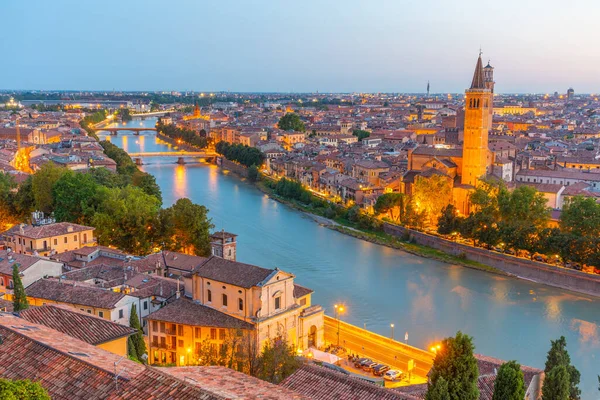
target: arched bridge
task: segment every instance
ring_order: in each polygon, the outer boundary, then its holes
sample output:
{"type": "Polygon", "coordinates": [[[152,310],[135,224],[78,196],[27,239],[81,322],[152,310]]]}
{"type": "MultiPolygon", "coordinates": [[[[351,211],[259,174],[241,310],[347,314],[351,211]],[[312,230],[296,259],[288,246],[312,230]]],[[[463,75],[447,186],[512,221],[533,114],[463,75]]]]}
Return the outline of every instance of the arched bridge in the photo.
{"type": "Polygon", "coordinates": [[[214,159],[217,155],[217,153],[210,151],[179,151],[177,152],[149,152],[133,153],[129,153],[130,157],[134,160],[137,165],[143,165],[142,158],[151,157],[162,157],[177,158],[177,164],[185,164],[185,158],[195,158],[214,159]]]}
{"type": "Polygon", "coordinates": [[[139,133],[139,132],[146,131],[154,131],[158,130],[154,127],[104,127],[102,128],[96,128],[97,131],[106,131],[115,134],[119,131],[131,131],[139,133]]]}

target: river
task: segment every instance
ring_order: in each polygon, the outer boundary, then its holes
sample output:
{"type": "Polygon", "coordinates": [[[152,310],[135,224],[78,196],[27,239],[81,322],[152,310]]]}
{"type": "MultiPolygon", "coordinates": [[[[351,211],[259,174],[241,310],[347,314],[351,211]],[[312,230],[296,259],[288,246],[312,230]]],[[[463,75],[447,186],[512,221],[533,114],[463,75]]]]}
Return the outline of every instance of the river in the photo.
{"type": "MultiPolygon", "coordinates": [[[[474,337],[476,352],[507,360],[515,359],[523,364],[543,369],[550,341],[565,335],[572,361],[582,374],[581,387],[584,399],[599,399],[597,376],[600,372],[600,299],[526,281],[497,275],[431,260],[356,239],[321,226],[305,215],[269,198],[250,184],[222,171],[215,166],[199,163],[177,165],[172,158],[146,158],[142,169],[154,175],[162,190],[164,203],[167,207],[183,196],[208,207],[215,229],[223,229],[238,235],[238,260],[269,268],[278,268],[296,274],[296,282],[314,290],[313,303],[323,305],[331,315],[334,303],[345,303],[347,311],[341,318],[348,322],[387,336],[392,334],[390,324],[395,324],[395,337],[403,339],[406,331],[409,335],[409,344],[424,348],[460,330],[474,337]]],[[[120,132],[108,140],[130,152],[171,151],[172,147],[156,138],[155,133],[145,132],[136,137],[132,132],[120,132]]],[[[156,118],[127,122],[130,127],[153,126],[156,118]]],[[[108,136],[100,132],[101,139],[108,136]]]]}

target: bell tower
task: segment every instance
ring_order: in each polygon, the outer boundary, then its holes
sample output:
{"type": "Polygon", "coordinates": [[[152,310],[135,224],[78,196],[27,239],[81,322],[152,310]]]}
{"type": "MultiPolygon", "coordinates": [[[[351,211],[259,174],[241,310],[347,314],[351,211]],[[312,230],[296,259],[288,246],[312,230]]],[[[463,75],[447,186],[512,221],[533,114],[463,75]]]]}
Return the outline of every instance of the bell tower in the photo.
{"type": "Polygon", "coordinates": [[[492,94],[491,101],[491,105],[489,108],[489,129],[492,129],[493,106],[493,99],[495,82],[494,81],[494,68],[491,66],[489,60],[488,63],[484,69],[484,77],[486,88],[490,90],[492,94]]]}
{"type": "Polygon", "coordinates": [[[491,126],[492,97],[493,81],[492,76],[491,89],[484,73],[480,52],[475,69],[471,87],[466,90],[464,129],[463,156],[461,183],[473,186],[476,186],[478,180],[487,174],[488,144],[488,137],[491,126]]]}

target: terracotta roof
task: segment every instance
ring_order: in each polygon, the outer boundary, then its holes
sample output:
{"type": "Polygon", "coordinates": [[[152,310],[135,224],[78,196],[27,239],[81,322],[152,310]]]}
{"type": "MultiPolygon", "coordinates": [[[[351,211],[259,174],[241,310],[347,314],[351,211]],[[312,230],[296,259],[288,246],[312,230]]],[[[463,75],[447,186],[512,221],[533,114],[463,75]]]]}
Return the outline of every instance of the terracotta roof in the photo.
{"type": "Polygon", "coordinates": [[[162,253],[164,265],[168,267],[186,271],[192,271],[196,268],[201,264],[207,260],[205,257],[196,256],[173,252],[164,251],[162,253]]]}
{"type": "Polygon", "coordinates": [[[45,299],[68,304],[75,304],[101,308],[110,309],[126,295],[122,293],[119,293],[104,289],[87,286],[81,284],[69,283],[51,279],[41,279],[30,285],[26,290],[27,296],[37,298],[45,299]]]}
{"type": "Polygon", "coordinates": [[[227,260],[223,258],[212,256],[198,267],[195,271],[198,276],[241,287],[250,288],[258,285],[271,275],[275,270],[260,267],[248,264],[227,260]]]}
{"type": "Polygon", "coordinates": [[[195,326],[224,328],[233,329],[243,329],[250,330],[254,329],[254,325],[232,316],[183,297],[178,299],[145,317],[147,319],[195,326]]]}
{"type": "MultiPolygon", "coordinates": [[[[92,230],[96,228],[65,222],[60,222],[46,225],[36,226],[27,225],[23,227],[23,233],[20,232],[20,227],[16,226],[17,230],[12,230],[12,233],[25,237],[35,239],[47,238],[73,233],[92,230]]],[[[88,240],[92,240],[91,236],[88,240]]]]}
{"type": "Polygon", "coordinates": [[[380,387],[362,380],[358,378],[349,376],[323,367],[312,364],[305,364],[281,383],[281,386],[302,394],[311,399],[326,400],[352,399],[369,400],[412,400],[414,397],[380,387]]]}
{"type": "Polygon", "coordinates": [[[39,307],[34,307],[20,312],[19,316],[27,321],[46,326],[68,335],[76,338],[93,345],[97,345],[131,335],[135,333],[135,329],[94,316],[81,312],[52,305],[47,305],[39,307]]]}
{"type": "Polygon", "coordinates": [[[41,259],[38,257],[15,253],[14,252],[0,251],[0,274],[12,275],[13,264],[19,264],[19,271],[21,272],[33,265],[41,259]]]}
{"type": "Polygon", "coordinates": [[[303,297],[309,294],[314,292],[313,290],[302,286],[297,284],[294,284],[294,290],[293,292],[294,298],[298,298],[303,297]]]}
{"type": "Polygon", "coordinates": [[[291,400],[308,399],[309,397],[300,394],[284,387],[275,385],[227,368],[218,366],[209,366],[207,367],[174,367],[162,369],[165,373],[172,375],[193,385],[196,385],[212,392],[230,399],[253,399],[276,400],[291,400]]]}
{"type": "Polygon", "coordinates": [[[238,235],[231,233],[223,231],[219,231],[212,234],[211,237],[213,239],[221,239],[234,238],[238,236],[238,235]]]}

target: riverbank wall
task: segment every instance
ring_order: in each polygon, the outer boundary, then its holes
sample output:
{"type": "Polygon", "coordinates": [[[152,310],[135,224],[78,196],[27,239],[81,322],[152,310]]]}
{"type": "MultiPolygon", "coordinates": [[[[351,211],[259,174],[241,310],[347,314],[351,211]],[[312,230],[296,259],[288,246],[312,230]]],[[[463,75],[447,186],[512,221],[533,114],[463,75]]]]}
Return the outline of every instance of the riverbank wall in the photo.
{"type": "Polygon", "coordinates": [[[466,245],[439,237],[416,231],[400,226],[384,223],[384,231],[390,235],[403,238],[410,237],[415,243],[436,249],[449,254],[485,264],[517,277],[548,285],[595,296],[600,296],[600,275],[594,275],[574,270],[558,267],[535,261],[512,256],[466,245]]]}
{"type": "Polygon", "coordinates": [[[223,169],[228,170],[244,178],[248,178],[248,170],[246,166],[241,165],[229,160],[222,156],[218,156],[216,160],[217,165],[223,169]]]}

